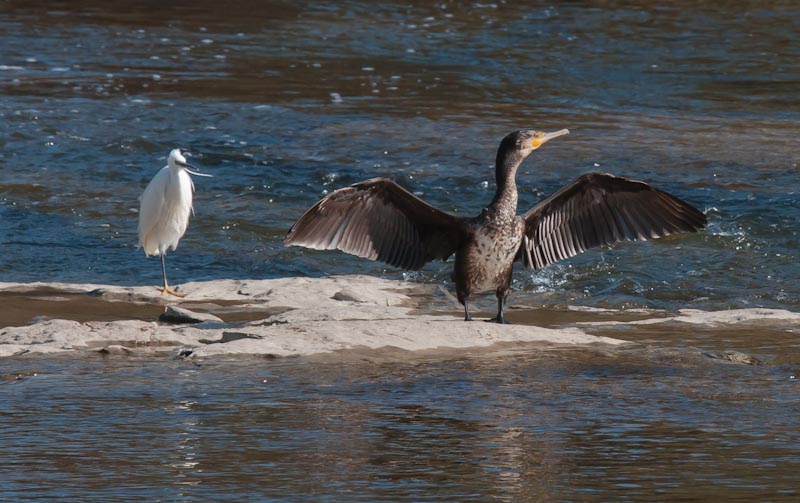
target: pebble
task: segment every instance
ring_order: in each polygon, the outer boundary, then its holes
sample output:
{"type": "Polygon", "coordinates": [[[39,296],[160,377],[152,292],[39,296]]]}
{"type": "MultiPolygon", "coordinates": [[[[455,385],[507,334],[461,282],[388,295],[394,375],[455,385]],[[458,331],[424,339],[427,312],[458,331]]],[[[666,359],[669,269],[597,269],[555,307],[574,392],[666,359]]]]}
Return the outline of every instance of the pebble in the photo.
{"type": "Polygon", "coordinates": [[[164,312],[159,316],[158,321],[163,323],[178,324],[192,324],[205,322],[209,321],[222,322],[222,319],[214,315],[207,313],[200,313],[176,306],[167,306],[164,312]]]}

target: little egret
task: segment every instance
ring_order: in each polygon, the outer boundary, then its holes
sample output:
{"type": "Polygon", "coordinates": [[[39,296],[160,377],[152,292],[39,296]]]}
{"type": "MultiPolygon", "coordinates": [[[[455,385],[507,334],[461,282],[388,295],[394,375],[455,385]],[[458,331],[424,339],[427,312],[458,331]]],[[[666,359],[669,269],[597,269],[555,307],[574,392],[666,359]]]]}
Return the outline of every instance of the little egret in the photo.
{"type": "Polygon", "coordinates": [[[165,264],[165,255],[168,250],[177,248],[179,241],[186,231],[190,214],[193,210],[192,205],[194,186],[189,174],[208,177],[212,176],[197,172],[197,168],[187,163],[179,149],[175,149],[170,152],[167,166],[163,167],[153,178],[147,186],[140,198],[139,225],[138,224],[139,241],[138,246],[143,248],[147,256],[160,255],[164,285],[161,292],[184,298],[185,293],[176,292],[168,286],[165,264]]]}

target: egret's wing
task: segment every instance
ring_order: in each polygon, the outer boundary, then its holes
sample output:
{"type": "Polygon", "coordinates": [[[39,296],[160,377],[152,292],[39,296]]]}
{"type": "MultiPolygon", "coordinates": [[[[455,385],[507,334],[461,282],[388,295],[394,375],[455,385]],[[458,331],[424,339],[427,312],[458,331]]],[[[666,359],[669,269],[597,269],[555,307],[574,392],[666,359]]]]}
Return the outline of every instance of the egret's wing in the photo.
{"type": "Polygon", "coordinates": [[[145,246],[145,250],[149,255],[152,248],[148,252],[147,239],[157,224],[159,218],[162,213],[166,197],[165,191],[169,177],[169,167],[164,167],[153,178],[147,186],[140,198],[139,222],[138,226],[139,238],[139,247],[145,246]]]}
{"type": "Polygon", "coordinates": [[[437,209],[388,179],[376,178],[334,191],[306,211],[290,230],[284,241],[285,245],[297,245],[317,249],[337,249],[362,257],[383,262],[393,266],[408,269],[419,269],[426,263],[435,259],[447,259],[458,247],[462,238],[462,222],[460,218],[437,209]]]}
{"type": "Polygon", "coordinates": [[[526,235],[520,253],[527,267],[538,269],[562,259],[574,256],[591,248],[623,241],[638,241],[661,237],[676,233],[697,231],[706,225],[707,219],[705,215],[687,203],[645,183],[603,173],[587,173],[570,183],[523,215],[526,225],[526,235]]]}

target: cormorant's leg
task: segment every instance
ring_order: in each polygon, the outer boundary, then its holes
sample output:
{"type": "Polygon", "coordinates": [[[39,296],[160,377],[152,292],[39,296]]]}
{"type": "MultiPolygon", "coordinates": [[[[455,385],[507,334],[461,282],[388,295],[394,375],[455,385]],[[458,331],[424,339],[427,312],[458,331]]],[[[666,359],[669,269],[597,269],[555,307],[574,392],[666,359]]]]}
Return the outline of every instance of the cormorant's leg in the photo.
{"type": "Polygon", "coordinates": [[[465,317],[464,321],[472,321],[472,318],[469,312],[468,305],[468,303],[465,299],[463,303],[464,307],[465,317]]]}
{"type": "Polygon", "coordinates": [[[160,257],[162,269],[162,273],[164,282],[164,286],[161,291],[162,295],[165,294],[170,294],[179,297],[184,297],[187,295],[184,293],[178,292],[172,289],[168,286],[166,273],[165,262],[165,254],[160,252],[160,257]]]}
{"type": "Polygon", "coordinates": [[[491,322],[495,322],[501,324],[511,324],[505,320],[503,311],[504,309],[504,305],[505,295],[497,295],[498,305],[498,312],[496,317],[488,320],[487,321],[491,322]]]}

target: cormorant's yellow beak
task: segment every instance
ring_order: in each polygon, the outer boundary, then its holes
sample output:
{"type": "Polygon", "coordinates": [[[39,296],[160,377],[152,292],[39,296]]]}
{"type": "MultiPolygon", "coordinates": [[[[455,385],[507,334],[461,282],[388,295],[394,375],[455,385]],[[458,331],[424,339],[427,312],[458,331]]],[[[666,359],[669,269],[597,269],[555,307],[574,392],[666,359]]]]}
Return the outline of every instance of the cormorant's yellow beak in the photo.
{"type": "Polygon", "coordinates": [[[547,133],[540,132],[535,135],[532,141],[531,145],[534,150],[538,148],[545,143],[557,137],[569,134],[569,129],[563,129],[558,131],[547,133]]]}

